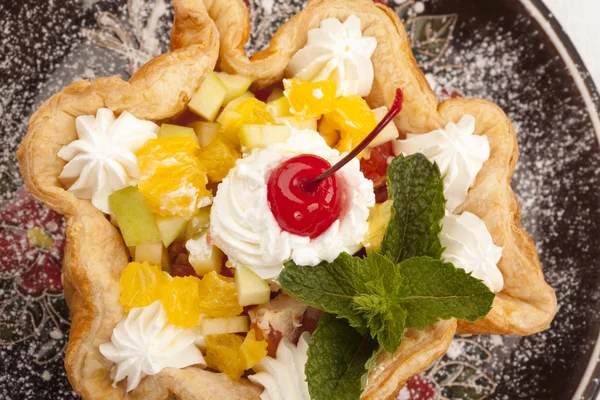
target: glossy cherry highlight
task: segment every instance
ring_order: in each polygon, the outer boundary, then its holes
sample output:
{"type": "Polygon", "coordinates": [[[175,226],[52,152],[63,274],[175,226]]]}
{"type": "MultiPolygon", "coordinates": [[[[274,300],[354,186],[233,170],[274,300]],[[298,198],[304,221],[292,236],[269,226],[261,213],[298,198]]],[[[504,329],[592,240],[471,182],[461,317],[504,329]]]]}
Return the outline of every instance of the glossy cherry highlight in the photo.
{"type": "Polygon", "coordinates": [[[330,163],[324,159],[315,155],[305,154],[288,160],[277,167],[270,175],[267,186],[267,199],[271,210],[280,227],[284,230],[293,234],[315,238],[323,233],[341,216],[342,206],[342,192],[338,188],[338,183],[335,176],[331,176],[324,180],[312,190],[306,190],[304,183],[313,179],[331,167],[330,163]]]}
{"type": "Polygon", "coordinates": [[[315,238],[324,233],[335,221],[341,217],[344,199],[344,191],[339,189],[337,180],[334,174],[363,151],[393,118],[402,110],[403,94],[401,89],[397,89],[393,105],[388,112],[369,135],[354,149],[333,166],[327,161],[315,155],[305,154],[290,159],[280,165],[271,173],[267,185],[267,196],[269,207],[280,227],[284,230],[293,234],[315,238]]]}

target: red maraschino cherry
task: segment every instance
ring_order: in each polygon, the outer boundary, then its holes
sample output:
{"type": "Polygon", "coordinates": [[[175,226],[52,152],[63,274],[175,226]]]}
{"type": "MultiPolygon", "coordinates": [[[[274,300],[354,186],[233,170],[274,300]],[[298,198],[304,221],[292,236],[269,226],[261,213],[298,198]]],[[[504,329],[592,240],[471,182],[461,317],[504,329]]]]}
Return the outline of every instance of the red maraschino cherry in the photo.
{"type": "Polygon", "coordinates": [[[267,198],[270,209],[282,230],[301,236],[316,238],[322,234],[341,216],[344,199],[343,191],[339,191],[337,179],[334,174],[366,148],[369,144],[402,109],[403,95],[401,89],[397,89],[394,103],[388,112],[369,135],[362,142],[335,165],[331,166],[329,162],[318,156],[309,154],[300,155],[285,161],[272,172],[267,183],[267,198]]]}

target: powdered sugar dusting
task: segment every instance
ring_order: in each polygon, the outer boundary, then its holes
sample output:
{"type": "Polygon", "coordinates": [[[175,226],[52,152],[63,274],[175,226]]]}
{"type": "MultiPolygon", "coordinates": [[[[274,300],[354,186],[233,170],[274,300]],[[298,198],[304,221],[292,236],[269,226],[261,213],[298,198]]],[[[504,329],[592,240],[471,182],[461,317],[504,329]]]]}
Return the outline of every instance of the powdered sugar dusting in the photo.
{"type": "MultiPolygon", "coordinates": [[[[581,100],[553,47],[527,18],[518,17],[501,1],[487,3],[491,23],[481,19],[489,17],[464,2],[397,0],[390,3],[404,18],[417,18],[425,33],[456,36],[436,46],[413,34],[413,43],[422,53],[416,57],[427,62],[428,51],[435,63],[425,72],[440,99],[458,95],[482,97],[497,102],[509,115],[518,131],[521,154],[513,185],[521,206],[524,227],[536,242],[548,281],[556,288],[559,304],[558,317],[549,330],[528,338],[492,336],[457,338],[446,357],[400,392],[404,399],[455,398],[476,399],[569,398],[577,384],[599,328],[598,261],[600,254],[600,151],[581,100]],[[429,14],[448,14],[443,18],[428,20],[429,14]],[[508,13],[506,20],[497,16],[508,13]]],[[[60,293],[57,260],[60,256],[63,221],[19,190],[22,184],[14,153],[26,129],[29,114],[52,94],[76,80],[116,74],[125,78],[143,62],[167,50],[172,12],[167,0],[134,0],[119,2],[111,0],[47,1],[26,0],[0,3],[0,55],[0,139],[3,145],[0,160],[0,240],[11,240],[0,249],[0,398],[75,398],[64,373],[61,357],[67,339],[68,311],[60,293]]],[[[252,30],[248,52],[264,48],[279,25],[306,5],[304,0],[250,0],[252,30]]]]}
{"type": "MultiPolygon", "coordinates": [[[[557,318],[550,329],[540,334],[525,338],[499,337],[473,337],[474,341],[496,349],[494,360],[487,370],[503,388],[504,398],[514,398],[535,392],[538,399],[556,392],[552,387],[558,383],[544,379],[549,365],[567,375],[572,361],[564,352],[565,347],[578,354],[588,354],[593,344],[593,338],[586,339],[585,332],[598,326],[597,308],[599,297],[596,289],[584,290],[598,274],[592,265],[598,265],[600,232],[594,221],[600,221],[599,193],[600,183],[600,154],[592,126],[579,94],[557,71],[564,67],[558,58],[541,61],[535,58],[536,50],[545,46],[543,41],[525,40],[518,30],[504,31],[501,23],[486,26],[481,34],[455,38],[456,46],[426,75],[440,100],[456,96],[481,97],[496,102],[507,112],[517,131],[520,148],[520,157],[512,184],[521,206],[524,227],[535,241],[547,280],[556,289],[559,305],[557,318]]],[[[446,357],[453,360],[457,357],[458,349],[453,345],[446,357]]],[[[513,26],[527,26],[531,23],[521,16],[513,26]]]]}

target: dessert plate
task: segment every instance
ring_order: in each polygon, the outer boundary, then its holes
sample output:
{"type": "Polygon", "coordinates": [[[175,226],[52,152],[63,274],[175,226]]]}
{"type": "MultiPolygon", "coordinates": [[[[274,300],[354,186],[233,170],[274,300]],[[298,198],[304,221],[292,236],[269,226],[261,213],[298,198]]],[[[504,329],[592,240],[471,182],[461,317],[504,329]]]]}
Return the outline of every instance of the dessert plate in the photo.
{"type": "MultiPolygon", "coordinates": [[[[407,23],[415,52],[439,97],[476,96],[496,101],[509,113],[519,132],[522,159],[512,184],[523,207],[524,225],[536,241],[548,280],[557,290],[561,307],[558,318],[547,332],[528,338],[485,337],[456,339],[448,355],[420,377],[413,379],[400,395],[404,398],[570,398],[576,393],[590,395],[594,388],[586,388],[594,369],[589,365],[599,327],[595,318],[597,278],[594,267],[598,257],[598,181],[599,153],[593,126],[598,119],[590,94],[591,82],[586,86],[577,73],[567,48],[559,58],[561,42],[549,31],[541,34],[538,18],[543,18],[543,7],[507,0],[481,10],[474,2],[442,1],[427,3],[407,1],[390,4],[407,23]]],[[[25,118],[48,96],[74,80],[116,74],[125,77],[149,59],[166,50],[171,12],[165,1],[131,1],[124,5],[101,1],[85,1],[81,4],[28,5],[22,10],[9,10],[8,31],[14,30],[14,41],[3,41],[8,62],[1,109],[4,148],[8,150],[3,162],[2,241],[1,265],[2,289],[1,342],[5,360],[0,374],[7,377],[3,395],[12,399],[34,396],[69,398],[70,388],[63,375],[61,360],[68,329],[68,313],[61,296],[60,267],[64,228],[59,217],[33,200],[22,190],[12,153],[25,130],[25,118]],[[42,40],[26,35],[36,24],[43,24],[42,40]]],[[[251,52],[266,46],[274,29],[302,7],[301,2],[250,2],[253,34],[247,50],[251,52]]]]}

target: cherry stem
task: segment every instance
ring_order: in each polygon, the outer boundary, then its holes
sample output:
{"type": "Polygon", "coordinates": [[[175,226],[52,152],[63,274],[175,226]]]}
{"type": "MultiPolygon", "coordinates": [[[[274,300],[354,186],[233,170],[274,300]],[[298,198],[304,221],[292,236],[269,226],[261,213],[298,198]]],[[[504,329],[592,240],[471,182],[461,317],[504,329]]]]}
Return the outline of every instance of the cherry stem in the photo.
{"type": "Polygon", "coordinates": [[[344,157],[334,165],[315,178],[304,182],[301,187],[306,191],[309,192],[314,192],[320,183],[336,172],[353,159],[368,146],[385,127],[399,114],[402,109],[403,101],[403,93],[401,89],[397,87],[395,98],[392,106],[387,113],[377,125],[370,134],[366,136],[364,140],[344,157]]]}

